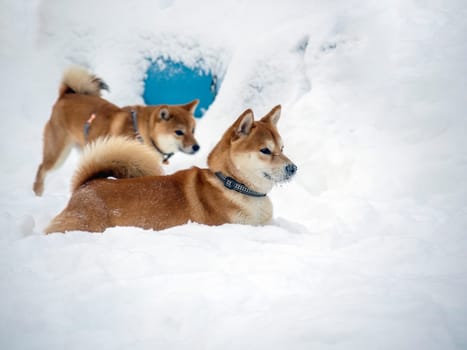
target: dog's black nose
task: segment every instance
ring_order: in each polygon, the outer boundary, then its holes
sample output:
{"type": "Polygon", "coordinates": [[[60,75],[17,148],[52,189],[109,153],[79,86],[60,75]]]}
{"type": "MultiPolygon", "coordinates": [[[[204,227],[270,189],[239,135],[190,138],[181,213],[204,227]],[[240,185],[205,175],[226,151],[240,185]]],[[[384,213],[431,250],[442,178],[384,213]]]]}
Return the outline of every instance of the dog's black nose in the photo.
{"type": "Polygon", "coordinates": [[[197,152],[200,148],[201,147],[197,144],[194,144],[192,147],[193,152],[197,152]]]}
{"type": "Polygon", "coordinates": [[[297,166],[294,164],[288,164],[285,168],[286,173],[289,177],[295,174],[297,170],[297,166]]]}

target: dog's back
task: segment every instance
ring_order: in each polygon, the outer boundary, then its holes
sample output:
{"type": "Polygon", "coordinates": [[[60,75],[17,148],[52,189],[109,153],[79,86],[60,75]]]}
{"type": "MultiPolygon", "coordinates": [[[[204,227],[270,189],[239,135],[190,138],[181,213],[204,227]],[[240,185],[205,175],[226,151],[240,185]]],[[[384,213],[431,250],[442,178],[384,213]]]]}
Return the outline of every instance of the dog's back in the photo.
{"type": "Polygon", "coordinates": [[[55,134],[60,133],[71,139],[71,141],[83,147],[86,143],[95,139],[98,137],[110,134],[109,126],[118,119],[118,115],[122,115],[120,119],[129,119],[130,112],[122,112],[120,108],[101,97],[101,90],[109,90],[108,86],[102,79],[83,68],[78,66],[72,66],[64,72],[60,86],[57,100],[53,108],[51,117],[48,123],[50,124],[49,129],[53,129],[55,134]],[[84,132],[84,126],[93,114],[100,117],[92,122],[92,127],[86,135],[84,132]]]}

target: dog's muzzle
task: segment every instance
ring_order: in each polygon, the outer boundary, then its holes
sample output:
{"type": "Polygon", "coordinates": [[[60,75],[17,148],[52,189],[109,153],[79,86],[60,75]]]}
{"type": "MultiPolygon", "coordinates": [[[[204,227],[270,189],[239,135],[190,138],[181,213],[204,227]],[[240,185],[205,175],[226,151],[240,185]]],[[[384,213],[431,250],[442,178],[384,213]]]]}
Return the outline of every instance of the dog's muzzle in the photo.
{"type": "Polygon", "coordinates": [[[297,166],[295,164],[291,163],[292,164],[287,164],[285,168],[285,172],[286,176],[287,179],[291,178],[297,171],[297,166]]]}

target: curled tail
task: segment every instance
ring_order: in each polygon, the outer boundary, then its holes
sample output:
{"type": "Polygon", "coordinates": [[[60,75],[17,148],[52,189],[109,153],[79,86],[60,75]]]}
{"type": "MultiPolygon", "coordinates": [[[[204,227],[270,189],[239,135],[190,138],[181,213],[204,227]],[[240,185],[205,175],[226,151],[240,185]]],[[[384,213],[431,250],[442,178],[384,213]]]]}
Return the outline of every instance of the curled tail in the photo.
{"type": "Polygon", "coordinates": [[[119,136],[113,137],[100,138],[85,147],[80,163],[73,177],[71,187],[72,193],[80,187],[80,186],[93,179],[110,177],[121,178],[129,178],[147,176],[164,175],[160,166],[161,162],[160,156],[150,147],[135,140],[119,136]]]}
{"type": "Polygon", "coordinates": [[[59,88],[59,98],[68,93],[74,93],[90,95],[101,97],[101,90],[105,90],[109,91],[109,86],[100,78],[94,75],[89,72],[84,68],[79,66],[72,66],[66,70],[63,76],[62,81],[59,88]]]}

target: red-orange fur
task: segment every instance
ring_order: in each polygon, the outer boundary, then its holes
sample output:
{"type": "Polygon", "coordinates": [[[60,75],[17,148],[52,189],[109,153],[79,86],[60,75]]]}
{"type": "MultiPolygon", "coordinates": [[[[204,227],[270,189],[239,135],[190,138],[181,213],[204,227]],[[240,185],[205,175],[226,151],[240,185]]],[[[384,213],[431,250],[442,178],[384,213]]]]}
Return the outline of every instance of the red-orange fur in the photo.
{"type": "Polygon", "coordinates": [[[91,174],[106,171],[107,167],[95,159],[93,153],[102,146],[99,142],[94,146],[95,150],[88,153],[87,158],[78,170],[74,183],[74,190],[67,206],[50,224],[46,229],[46,233],[76,230],[100,232],[111,226],[137,226],[142,228],[159,230],[191,221],[209,225],[218,225],[226,223],[237,223],[257,225],[268,223],[272,216],[272,205],[268,197],[253,197],[225,188],[222,182],[216,177],[215,172],[220,171],[226,176],[231,176],[255,191],[267,193],[275,183],[287,180],[295,173],[296,167],[282,152],[282,141],[275,127],[280,113],[280,106],[276,106],[270,113],[260,120],[255,122],[251,110],[245,111],[227,131],[208,157],[208,168],[202,169],[195,167],[166,176],[145,176],[126,179],[103,179],[91,174]],[[91,162],[94,170],[86,173],[80,169],[91,162]],[[266,147],[272,152],[268,155],[259,151],[266,147]],[[293,167],[292,173],[285,170],[293,167]]]}
{"type": "Polygon", "coordinates": [[[198,104],[198,100],[182,105],[138,106],[119,107],[100,97],[100,89],[107,86],[103,81],[82,68],[73,67],[64,74],[63,80],[59,88],[59,96],[53,107],[51,116],[44,128],[43,143],[43,159],[38,168],[33,188],[36,195],[42,195],[44,187],[44,180],[47,172],[59,165],[62,160],[66,157],[71,146],[76,145],[82,148],[85,144],[103,136],[124,136],[135,139],[135,130],[133,126],[131,115],[132,110],[136,111],[139,132],[143,138],[144,143],[152,147],[156,144],[163,153],[171,153],[179,150],[188,153],[194,153],[199,148],[193,134],[195,127],[193,112],[198,104]],[[96,116],[90,124],[87,138],[84,132],[84,126],[93,113],[96,116]],[[175,130],[184,130],[184,135],[180,136],[175,134],[175,130]],[[168,145],[162,144],[168,140],[170,141],[168,145]],[[193,149],[194,144],[197,148],[193,149]]]}

